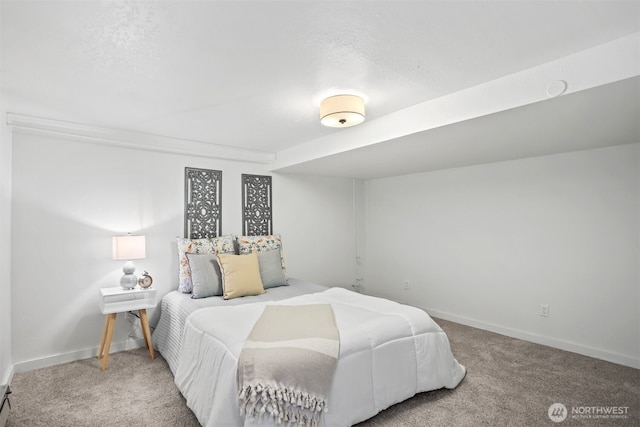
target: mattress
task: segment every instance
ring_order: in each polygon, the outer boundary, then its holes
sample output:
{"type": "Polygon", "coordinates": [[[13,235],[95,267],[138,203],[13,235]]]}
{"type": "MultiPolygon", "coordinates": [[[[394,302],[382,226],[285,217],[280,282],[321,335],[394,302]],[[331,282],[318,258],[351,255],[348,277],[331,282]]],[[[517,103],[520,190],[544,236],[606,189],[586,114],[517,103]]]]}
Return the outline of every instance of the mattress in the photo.
{"type": "Polygon", "coordinates": [[[288,278],[289,286],[270,288],[264,294],[226,300],[221,297],[212,297],[197,299],[191,298],[191,294],[187,294],[177,291],[171,291],[163,297],[161,304],[161,313],[160,318],[152,336],[152,341],[155,349],[159,351],[167,362],[171,371],[175,375],[177,367],[184,326],[189,315],[199,309],[210,307],[228,307],[258,302],[277,301],[305,294],[317,292],[327,289],[326,287],[294,278],[288,278]]]}
{"type": "MultiPolygon", "coordinates": [[[[321,421],[324,426],[349,426],[372,417],[382,410],[424,391],[456,387],[465,376],[465,368],[453,357],[446,334],[423,310],[384,299],[360,294],[341,288],[313,287],[303,283],[299,289],[306,289],[307,293],[287,298],[272,295],[272,301],[257,301],[253,303],[197,309],[187,316],[182,327],[181,349],[171,356],[176,383],[187,403],[203,426],[242,426],[263,425],[250,422],[240,416],[236,402],[237,388],[236,376],[237,362],[243,343],[266,304],[332,304],[340,336],[340,353],[327,408],[321,421]]],[[[159,350],[168,348],[165,343],[159,345],[159,350]]]]}

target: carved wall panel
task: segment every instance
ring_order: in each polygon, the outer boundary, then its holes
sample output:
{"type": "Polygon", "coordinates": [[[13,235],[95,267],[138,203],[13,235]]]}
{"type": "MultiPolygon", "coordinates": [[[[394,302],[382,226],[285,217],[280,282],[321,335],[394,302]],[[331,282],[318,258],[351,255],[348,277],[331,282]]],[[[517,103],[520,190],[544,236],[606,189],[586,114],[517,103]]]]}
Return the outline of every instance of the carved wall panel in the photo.
{"type": "Polygon", "coordinates": [[[200,169],[185,167],[185,227],[184,234],[186,238],[211,238],[220,236],[222,232],[221,225],[221,212],[222,172],[215,170],[200,169]]]}
{"type": "Polygon", "coordinates": [[[249,236],[264,235],[270,235],[273,233],[272,212],[272,176],[242,174],[242,189],[243,235],[249,236]]]}

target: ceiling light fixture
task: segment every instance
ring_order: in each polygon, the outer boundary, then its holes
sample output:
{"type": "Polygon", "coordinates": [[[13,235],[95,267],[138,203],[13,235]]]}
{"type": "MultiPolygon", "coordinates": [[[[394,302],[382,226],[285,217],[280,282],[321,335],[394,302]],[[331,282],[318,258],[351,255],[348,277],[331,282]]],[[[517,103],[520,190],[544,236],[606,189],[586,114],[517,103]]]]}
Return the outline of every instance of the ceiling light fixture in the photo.
{"type": "Polygon", "coordinates": [[[353,126],[363,122],[365,117],[364,101],[361,97],[354,95],[337,95],[329,97],[323,100],[320,105],[320,115],[321,123],[326,126],[340,128],[353,126]]]}

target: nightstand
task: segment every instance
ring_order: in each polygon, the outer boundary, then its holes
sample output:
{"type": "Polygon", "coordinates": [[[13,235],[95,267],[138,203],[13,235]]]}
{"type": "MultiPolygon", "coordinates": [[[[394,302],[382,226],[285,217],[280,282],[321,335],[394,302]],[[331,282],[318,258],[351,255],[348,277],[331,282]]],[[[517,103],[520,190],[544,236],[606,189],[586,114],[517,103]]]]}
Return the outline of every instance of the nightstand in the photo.
{"type": "Polygon", "coordinates": [[[133,289],[123,289],[122,287],[100,288],[100,296],[99,305],[103,314],[107,315],[103,331],[97,358],[102,360],[101,370],[103,371],[107,369],[109,354],[109,350],[114,330],[117,313],[126,312],[135,310],[139,311],[139,316],[146,345],[150,353],[151,359],[155,359],[155,354],[153,348],[146,309],[155,307],[157,295],[156,289],[143,289],[137,287],[133,289]]]}
{"type": "Polygon", "coordinates": [[[10,387],[7,385],[1,385],[0,388],[0,427],[4,427],[8,418],[11,406],[8,395],[11,393],[10,387]]]}

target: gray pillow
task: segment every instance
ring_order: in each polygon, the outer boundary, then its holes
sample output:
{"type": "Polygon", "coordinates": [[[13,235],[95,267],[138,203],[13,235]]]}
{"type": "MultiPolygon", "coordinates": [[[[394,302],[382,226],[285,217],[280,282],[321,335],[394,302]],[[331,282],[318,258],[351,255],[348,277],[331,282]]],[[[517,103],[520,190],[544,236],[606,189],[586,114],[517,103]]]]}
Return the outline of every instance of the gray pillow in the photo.
{"type": "Polygon", "coordinates": [[[258,257],[260,274],[264,289],[288,285],[287,280],[282,265],[280,249],[274,249],[272,250],[258,252],[258,257]]]}
{"type": "Polygon", "coordinates": [[[221,296],[223,293],[220,269],[215,254],[199,254],[185,253],[187,258],[191,272],[191,278],[193,285],[191,299],[204,298],[212,296],[221,296]]]}

